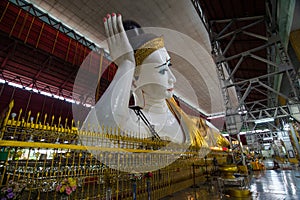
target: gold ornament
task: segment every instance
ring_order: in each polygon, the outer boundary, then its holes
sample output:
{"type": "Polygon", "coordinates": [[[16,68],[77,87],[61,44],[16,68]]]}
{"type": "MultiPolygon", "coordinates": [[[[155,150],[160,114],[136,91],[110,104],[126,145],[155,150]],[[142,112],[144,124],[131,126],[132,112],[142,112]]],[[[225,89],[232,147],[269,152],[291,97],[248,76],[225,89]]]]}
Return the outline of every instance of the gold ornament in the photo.
{"type": "Polygon", "coordinates": [[[135,76],[138,76],[140,71],[140,66],[146,57],[147,57],[152,53],[155,51],[164,47],[164,41],[162,37],[157,37],[147,42],[137,49],[134,54],[136,63],[135,76]]]}

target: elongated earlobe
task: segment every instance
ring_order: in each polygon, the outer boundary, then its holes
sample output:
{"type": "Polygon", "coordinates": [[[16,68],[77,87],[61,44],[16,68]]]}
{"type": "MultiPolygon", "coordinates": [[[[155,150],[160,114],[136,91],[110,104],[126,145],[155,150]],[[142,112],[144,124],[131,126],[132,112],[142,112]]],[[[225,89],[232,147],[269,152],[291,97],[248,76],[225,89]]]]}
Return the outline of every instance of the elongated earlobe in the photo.
{"type": "Polygon", "coordinates": [[[141,89],[137,89],[133,91],[133,94],[135,105],[140,107],[143,108],[145,107],[145,101],[143,91],[141,89]]]}

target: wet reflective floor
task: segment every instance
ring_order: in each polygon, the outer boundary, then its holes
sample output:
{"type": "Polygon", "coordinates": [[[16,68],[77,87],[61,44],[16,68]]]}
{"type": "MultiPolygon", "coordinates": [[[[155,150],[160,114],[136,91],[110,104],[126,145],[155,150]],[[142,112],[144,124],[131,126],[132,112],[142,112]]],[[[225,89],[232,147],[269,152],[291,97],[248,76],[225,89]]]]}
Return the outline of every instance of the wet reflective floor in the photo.
{"type": "Polygon", "coordinates": [[[231,200],[235,200],[239,199],[244,200],[300,200],[300,169],[295,169],[293,170],[276,170],[254,171],[251,176],[249,184],[249,188],[251,192],[251,196],[246,198],[242,198],[232,197],[228,195],[220,193],[217,185],[208,186],[208,184],[200,183],[198,188],[189,188],[180,192],[176,193],[169,197],[162,199],[165,200],[215,200],[220,199],[231,200]]]}
{"type": "Polygon", "coordinates": [[[300,170],[267,170],[262,172],[254,172],[250,185],[250,189],[252,193],[252,199],[263,200],[300,200],[300,170]]]}

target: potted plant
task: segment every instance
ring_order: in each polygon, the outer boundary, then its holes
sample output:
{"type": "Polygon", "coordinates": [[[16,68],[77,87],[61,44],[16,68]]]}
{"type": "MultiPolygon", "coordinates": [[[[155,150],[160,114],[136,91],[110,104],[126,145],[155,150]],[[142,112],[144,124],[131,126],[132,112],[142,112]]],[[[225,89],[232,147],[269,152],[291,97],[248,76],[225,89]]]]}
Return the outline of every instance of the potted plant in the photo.
{"type": "Polygon", "coordinates": [[[71,195],[76,191],[77,187],[77,181],[73,178],[68,178],[67,180],[67,178],[65,179],[57,185],[56,190],[60,195],[61,193],[61,200],[68,200],[71,195]]]}

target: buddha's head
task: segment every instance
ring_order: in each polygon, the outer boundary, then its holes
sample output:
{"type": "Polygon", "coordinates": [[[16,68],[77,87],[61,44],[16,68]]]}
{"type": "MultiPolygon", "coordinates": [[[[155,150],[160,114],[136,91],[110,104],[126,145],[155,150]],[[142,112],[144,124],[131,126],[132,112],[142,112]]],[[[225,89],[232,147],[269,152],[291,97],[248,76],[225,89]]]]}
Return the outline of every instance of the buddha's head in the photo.
{"type": "Polygon", "coordinates": [[[145,93],[155,99],[162,99],[171,98],[173,95],[174,83],[177,81],[170,68],[171,64],[170,57],[164,45],[163,37],[156,36],[156,35],[143,32],[139,25],[134,22],[130,21],[124,21],[124,27],[127,32],[128,38],[133,48],[136,62],[136,66],[134,75],[133,86],[133,92],[139,96],[138,94],[145,93]]]}

